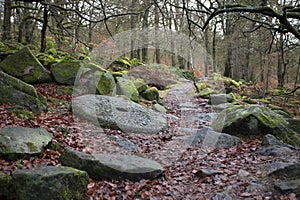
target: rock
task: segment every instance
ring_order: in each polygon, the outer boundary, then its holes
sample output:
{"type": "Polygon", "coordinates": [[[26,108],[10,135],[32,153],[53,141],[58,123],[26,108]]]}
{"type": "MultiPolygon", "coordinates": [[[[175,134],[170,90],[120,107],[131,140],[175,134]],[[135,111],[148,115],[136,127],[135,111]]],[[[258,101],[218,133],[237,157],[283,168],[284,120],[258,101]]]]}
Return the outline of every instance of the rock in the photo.
{"type": "Polygon", "coordinates": [[[154,161],[140,157],[132,155],[110,154],[87,154],[80,152],[68,148],[65,149],[60,158],[61,162],[66,165],[79,169],[83,170],[87,172],[91,178],[98,180],[108,179],[109,180],[120,180],[127,179],[131,180],[136,181],[143,179],[153,179],[162,174],[163,170],[162,166],[158,163],[154,161]]]}
{"type": "Polygon", "coordinates": [[[269,164],[265,164],[267,165],[263,166],[263,174],[267,176],[271,175],[272,174],[280,173],[285,171],[286,172],[288,171],[284,170],[290,166],[294,166],[295,164],[296,163],[292,162],[287,163],[287,162],[276,161],[269,164]]]}
{"type": "Polygon", "coordinates": [[[204,99],[209,99],[210,95],[215,93],[217,92],[210,88],[203,88],[205,89],[201,89],[199,92],[198,94],[197,92],[197,97],[206,98],[204,99]]]}
{"type": "Polygon", "coordinates": [[[11,127],[7,128],[0,129],[0,154],[3,158],[11,160],[16,160],[14,159],[40,154],[52,139],[53,137],[52,133],[48,133],[46,129],[37,129],[21,127],[11,127]]]}
{"type": "Polygon", "coordinates": [[[223,172],[218,170],[202,169],[201,169],[195,173],[196,176],[200,178],[204,178],[209,176],[213,176],[217,174],[223,174],[223,172]]]}
{"type": "Polygon", "coordinates": [[[73,61],[63,61],[52,65],[51,70],[51,72],[53,76],[55,81],[61,84],[69,85],[73,85],[75,81],[80,66],[79,62],[73,61]]]}
{"type": "Polygon", "coordinates": [[[217,118],[218,114],[219,113],[200,113],[198,114],[199,122],[200,123],[205,123],[209,122],[210,123],[217,118]]]}
{"type": "MultiPolygon", "coordinates": [[[[282,164],[277,166],[279,167],[275,168],[271,174],[278,176],[284,176],[288,179],[300,179],[300,162],[296,162],[296,163],[291,162],[289,163],[281,163],[282,164]]],[[[281,162],[277,162],[279,163],[281,162]]]]}
{"type": "Polygon", "coordinates": [[[141,96],[145,99],[151,101],[158,101],[159,97],[159,92],[157,88],[156,87],[152,87],[150,88],[149,88],[142,93],[141,96]]]}
{"type": "Polygon", "coordinates": [[[134,143],[127,139],[121,138],[117,137],[119,138],[116,138],[116,142],[118,146],[122,147],[124,149],[132,151],[137,151],[138,149],[138,148],[134,143]]]}
{"type": "Polygon", "coordinates": [[[258,192],[256,193],[264,191],[266,188],[261,184],[253,182],[250,182],[246,189],[246,192],[251,193],[258,192]]]}
{"type": "Polygon", "coordinates": [[[268,134],[264,136],[262,140],[262,145],[265,146],[278,146],[282,147],[293,148],[292,146],[285,143],[279,140],[274,136],[270,134],[268,134]]]}
{"type": "Polygon", "coordinates": [[[87,199],[85,193],[89,179],[89,178],[86,172],[75,169],[68,167],[61,166],[57,167],[49,166],[37,168],[30,170],[26,169],[22,170],[18,170],[12,173],[13,182],[16,190],[16,199],[23,200],[31,199],[32,200],[51,200],[55,199],[59,200],[68,199],[80,200],[87,199]]]}
{"type": "Polygon", "coordinates": [[[12,179],[12,177],[10,175],[0,172],[0,199],[13,199],[13,198],[15,195],[15,190],[13,186],[12,179]]]}
{"type": "Polygon", "coordinates": [[[287,157],[287,156],[292,154],[293,152],[290,148],[286,147],[274,146],[269,146],[271,147],[262,148],[264,149],[260,149],[256,152],[258,153],[265,156],[283,157],[287,157]]]}
{"type": "Polygon", "coordinates": [[[137,78],[138,79],[134,79],[133,82],[139,93],[140,94],[144,92],[144,91],[148,89],[148,85],[145,83],[143,79],[137,78]]]}
{"type": "Polygon", "coordinates": [[[116,78],[117,82],[117,94],[122,95],[124,95],[129,98],[133,101],[137,102],[139,98],[139,94],[137,89],[132,81],[128,79],[126,79],[122,77],[118,77],[116,78]]]}
{"type": "Polygon", "coordinates": [[[154,110],[162,113],[166,113],[167,112],[166,108],[165,108],[159,104],[154,104],[152,108],[154,110]]]}
{"type": "Polygon", "coordinates": [[[200,142],[202,146],[213,147],[213,146],[220,147],[229,148],[234,145],[238,143],[241,140],[237,137],[233,136],[223,133],[216,132],[211,129],[207,127],[201,128],[203,129],[198,130],[196,134],[192,136],[193,138],[190,144],[191,145],[193,146],[200,142]]]}
{"type": "Polygon", "coordinates": [[[24,48],[17,52],[9,56],[0,63],[0,69],[1,69],[8,74],[30,84],[41,83],[49,82],[52,80],[50,75],[48,72],[37,59],[32,53],[28,47],[24,47],[24,48]]]}
{"type": "Polygon", "coordinates": [[[289,128],[289,124],[282,116],[277,114],[268,108],[263,106],[257,105],[241,105],[237,106],[230,107],[220,112],[216,120],[212,124],[212,128],[216,131],[222,132],[234,135],[241,135],[250,137],[254,135],[259,135],[272,134],[286,142],[291,143],[295,145],[300,145],[300,138],[289,128]]]}
{"type": "Polygon", "coordinates": [[[221,103],[223,104],[214,105],[212,106],[214,110],[219,111],[221,111],[232,107],[236,105],[237,104],[231,103],[221,103]]]}
{"type": "Polygon", "coordinates": [[[99,76],[97,84],[97,91],[102,95],[107,95],[112,96],[116,94],[116,85],[115,80],[113,76],[113,75],[108,72],[98,72],[99,74],[99,76]]]}
{"type": "Polygon", "coordinates": [[[287,119],[287,120],[289,123],[291,127],[296,133],[300,134],[300,118],[289,118],[291,119],[287,119]]]}
{"type": "Polygon", "coordinates": [[[242,169],[241,168],[238,172],[238,176],[242,177],[246,177],[250,175],[250,173],[249,172],[242,169]]]}
{"type": "Polygon", "coordinates": [[[275,187],[279,188],[282,192],[286,193],[290,193],[292,192],[296,194],[296,195],[300,195],[300,179],[295,179],[297,180],[280,181],[279,180],[276,184],[275,182],[275,187]]]}
{"type": "Polygon", "coordinates": [[[112,97],[100,95],[84,95],[73,99],[72,106],[73,114],[91,122],[102,127],[109,127],[115,129],[120,129],[126,132],[135,133],[143,133],[154,134],[167,129],[168,125],[166,119],[159,113],[158,113],[131,101],[118,97],[112,97]]]}
{"type": "Polygon", "coordinates": [[[210,101],[208,102],[212,105],[217,105],[229,102],[229,103],[232,102],[233,99],[231,95],[229,94],[224,94],[220,93],[222,94],[211,94],[209,98],[210,101]]]}
{"type": "Polygon", "coordinates": [[[236,190],[231,186],[228,187],[224,189],[226,190],[222,192],[218,192],[212,199],[213,200],[236,200],[238,199],[235,193],[236,190]]]}
{"type": "Polygon", "coordinates": [[[23,106],[32,111],[38,113],[45,111],[47,108],[47,102],[45,97],[36,91],[36,89],[32,86],[5,73],[0,71],[0,102],[3,103],[13,103],[18,105],[23,106]]]}

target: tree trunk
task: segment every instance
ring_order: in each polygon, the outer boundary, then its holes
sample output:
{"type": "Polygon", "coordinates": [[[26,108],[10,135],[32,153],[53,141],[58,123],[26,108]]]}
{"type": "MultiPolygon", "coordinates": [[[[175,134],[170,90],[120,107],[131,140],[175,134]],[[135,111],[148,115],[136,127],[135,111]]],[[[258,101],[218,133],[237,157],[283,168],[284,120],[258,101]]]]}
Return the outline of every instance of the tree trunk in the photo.
{"type": "MultiPolygon", "coordinates": [[[[155,14],[155,18],[154,20],[155,26],[155,30],[156,28],[155,34],[157,34],[157,32],[159,29],[159,12],[157,7],[156,5],[154,10],[155,14]]],[[[155,53],[156,63],[160,64],[161,62],[160,56],[161,57],[160,53],[159,44],[156,44],[155,47],[155,53]]]]}
{"type": "Polygon", "coordinates": [[[9,0],[5,0],[4,5],[4,11],[3,26],[2,41],[8,40],[11,39],[11,20],[10,22],[11,14],[12,14],[11,11],[11,2],[13,1],[9,0]]]}
{"type": "Polygon", "coordinates": [[[299,55],[298,62],[298,63],[296,75],[294,85],[295,89],[298,83],[299,76],[300,70],[300,57],[299,55]]]}
{"type": "Polygon", "coordinates": [[[213,72],[217,72],[217,68],[216,57],[216,36],[217,22],[215,22],[214,27],[213,34],[212,49],[212,56],[213,68],[213,72]]]}
{"type": "MultiPolygon", "coordinates": [[[[148,46],[147,41],[148,43],[148,36],[146,32],[143,36],[143,40],[144,44],[142,50],[142,61],[146,63],[148,62],[148,46]]],[[[144,29],[148,28],[148,24],[149,10],[147,9],[144,13],[143,17],[142,28],[144,29]]],[[[146,1],[146,4],[148,4],[148,1],[146,1]]]]}
{"type": "Polygon", "coordinates": [[[43,13],[43,25],[41,31],[41,46],[40,50],[41,52],[45,52],[46,48],[46,35],[48,23],[48,5],[44,4],[43,13]]]}
{"type": "Polygon", "coordinates": [[[283,87],[284,85],[284,77],[285,73],[283,67],[284,69],[283,64],[284,66],[283,59],[283,34],[280,34],[280,42],[279,46],[280,45],[278,53],[278,58],[277,69],[277,73],[278,85],[279,87],[283,87]]]}

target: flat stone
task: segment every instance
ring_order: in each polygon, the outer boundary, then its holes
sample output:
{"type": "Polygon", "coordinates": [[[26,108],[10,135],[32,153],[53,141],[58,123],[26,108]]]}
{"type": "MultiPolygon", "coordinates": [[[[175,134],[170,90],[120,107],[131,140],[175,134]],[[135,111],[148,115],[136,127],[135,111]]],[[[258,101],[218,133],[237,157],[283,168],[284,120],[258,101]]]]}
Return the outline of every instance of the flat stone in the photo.
{"type": "Polygon", "coordinates": [[[80,200],[87,199],[85,193],[89,179],[89,178],[86,172],[75,169],[68,167],[60,166],[56,167],[50,166],[45,166],[47,167],[35,168],[31,170],[26,169],[22,170],[18,170],[12,173],[13,182],[16,190],[16,199],[23,200],[41,200],[39,199],[48,200],[52,200],[56,199],[58,200],[69,199],[80,200]]]}
{"type": "Polygon", "coordinates": [[[112,180],[120,180],[127,179],[131,180],[136,181],[143,179],[153,179],[162,174],[163,170],[162,166],[158,163],[152,160],[147,159],[133,155],[109,154],[87,154],[67,148],[62,154],[60,158],[62,164],[66,165],[82,170],[87,171],[89,176],[97,180],[101,180],[105,179],[112,180]]]}
{"type": "Polygon", "coordinates": [[[93,122],[93,123],[102,127],[108,127],[114,129],[119,129],[125,132],[134,133],[141,133],[154,134],[167,129],[168,125],[167,121],[163,115],[163,114],[156,112],[151,109],[142,106],[129,100],[119,97],[114,97],[99,95],[85,95],[73,99],[72,106],[73,114],[83,119],[93,122]]]}
{"type": "Polygon", "coordinates": [[[12,160],[16,159],[40,154],[52,139],[53,137],[52,133],[50,133],[45,129],[36,128],[14,127],[10,127],[8,128],[4,128],[0,130],[0,154],[6,159],[12,160]]]}

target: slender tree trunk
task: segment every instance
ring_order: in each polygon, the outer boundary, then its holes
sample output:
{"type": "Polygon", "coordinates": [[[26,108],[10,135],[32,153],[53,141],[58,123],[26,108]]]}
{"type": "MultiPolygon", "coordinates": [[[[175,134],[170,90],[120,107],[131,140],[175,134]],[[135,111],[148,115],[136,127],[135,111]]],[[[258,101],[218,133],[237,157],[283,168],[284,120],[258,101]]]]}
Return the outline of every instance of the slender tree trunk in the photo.
{"type": "Polygon", "coordinates": [[[13,1],[9,0],[5,0],[4,5],[4,13],[3,24],[2,41],[8,40],[11,39],[11,20],[10,20],[12,12],[11,14],[11,2],[13,1]]]}
{"type": "MultiPolygon", "coordinates": [[[[137,53],[135,49],[136,32],[135,28],[136,28],[137,19],[136,19],[137,17],[133,15],[131,15],[130,18],[131,34],[131,47],[130,58],[132,59],[137,57],[137,53]]],[[[137,1],[135,0],[131,0],[131,7],[133,10],[136,6],[137,1]]]]}
{"type": "MultiPolygon", "coordinates": [[[[143,35],[144,44],[142,50],[142,58],[143,62],[148,62],[148,35],[146,34],[143,35]]],[[[144,13],[143,17],[142,28],[144,29],[148,28],[148,24],[149,10],[147,9],[144,13]]],[[[146,4],[148,4],[148,1],[146,1],[146,4]]]]}
{"type": "Polygon", "coordinates": [[[295,89],[298,83],[299,76],[300,70],[300,57],[299,55],[298,62],[298,63],[296,75],[294,85],[295,89]]]}
{"type": "Polygon", "coordinates": [[[216,57],[216,36],[217,22],[215,22],[214,27],[213,34],[212,49],[212,56],[213,68],[213,72],[217,72],[217,68],[216,57]]]}
{"type": "Polygon", "coordinates": [[[284,66],[283,59],[283,34],[280,34],[280,45],[279,43],[280,47],[278,48],[280,48],[278,52],[278,56],[277,71],[278,86],[281,87],[285,86],[284,85],[284,77],[285,73],[283,67],[284,69],[283,64],[284,66]]]}
{"type": "MultiPolygon", "coordinates": [[[[157,34],[157,32],[159,28],[159,12],[157,7],[156,5],[154,10],[155,14],[155,18],[154,20],[155,26],[155,28],[157,31],[155,31],[155,34],[157,34]]],[[[161,59],[160,50],[158,46],[160,45],[156,44],[155,51],[155,53],[156,63],[160,64],[161,63],[161,59]]]]}
{"type": "Polygon", "coordinates": [[[44,4],[43,13],[43,25],[41,31],[41,46],[40,50],[41,52],[45,52],[46,48],[46,35],[48,23],[48,5],[44,4]]]}

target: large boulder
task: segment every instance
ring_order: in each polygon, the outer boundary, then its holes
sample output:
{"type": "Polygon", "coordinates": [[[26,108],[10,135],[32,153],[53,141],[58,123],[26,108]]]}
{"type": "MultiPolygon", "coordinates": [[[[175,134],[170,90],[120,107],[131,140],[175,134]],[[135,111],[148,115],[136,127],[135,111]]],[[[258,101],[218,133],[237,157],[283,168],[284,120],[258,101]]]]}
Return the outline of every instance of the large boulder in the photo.
{"type": "Polygon", "coordinates": [[[28,84],[5,73],[0,71],[0,102],[3,103],[12,103],[20,105],[25,107],[37,113],[45,111],[47,108],[47,103],[46,98],[36,91],[36,90],[33,86],[28,84]]]}
{"type": "Polygon", "coordinates": [[[112,74],[108,72],[98,72],[99,74],[99,78],[97,78],[96,83],[97,91],[102,95],[107,95],[112,96],[116,94],[116,85],[115,80],[112,74]]]}
{"type": "Polygon", "coordinates": [[[129,98],[133,101],[137,102],[139,97],[139,93],[133,82],[131,80],[121,77],[116,77],[117,83],[117,94],[122,95],[124,95],[129,98]]]}
{"type": "Polygon", "coordinates": [[[135,133],[143,133],[154,134],[158,132],[166,130],[168,126],[166,119],[160,114],[148,108],[142,106],[129,100],[125,99],[121,97],[113,97],[101,95],[84,95],[73,99],[72,106],[73,114],[91,122],[102,127],[107,127],[115,129],[120,129],[126,132],[135,133]]]}
{"type": "Polygon", "coordinates": [[[136,181],[143,179],[153,179],[162,174],[163,170],[162,166],[158,163],[154,161],[140,157],[132,155],[110,154],[87,154],[67,148],[65,149],[60,158],[63,165],[67,165],[81,170],[87,171],[90,177],[99,180],[105,179],[112,180],[120,180],[127,179],[131,180],[136,181]]]}
{"type": "Polygon", "coordinates": [[[69,199],[80,200],[87,199],[85,194],[86,188],[88,184],[89,178],[86,172],[75,169],[68,167],[60,166],[56,167],[50,166],[45,167],[37,168],[30,170],[27,169],[23,170],[18,170],[12,173],[13,182],[16,192],[16,199],[23,200],[41,200],[39,199],[48,200],[64,200],[69,199]]]}
{"type": "Polygon", "coordinates": [[[0,69],[1,69],[8,74],[9,74],[27,83],[31,84],[49,82],[52,80],[50,75],[48,72],[37,59],[32,53],[28,47],[24,47],[24,48],[17,52],[9,56],[0,63],[0,69]]]}
{"type": "Polygon", "coordinates": [[[147,89],[142,93],[142,97],[150,101],[154,101],[152,100],[158,101],[159,99],[159,92],[157,88],[155,87],[151,87],[147,89]]]}
{"type": "Polygon", "coordinates": [[[0,199],[13,199],[15,192],[12,181],[12,177],[10,175],[0,172],[0,199]]]}
{"type": "Polygon", "coordinates": [[[261,135],[271,134],[277,137],[285,142],[295,145],[300,145],[300,139],[294,131],[289,128],[289,124],[285,118],[266,107],[258,105],[241,105],[237,106],[233,106],[226,109],[221,112],[216,119],[212,124],[212,128],[218,132],[222,132],[234,135],[246,136],[261,135]]]}
{"type": "Polygon", "coordinates": [[[40,154],[52,139],[53,137],[52,133],[50,133],[45,129],[39,129],[20,127],[10,127],[8,128],[4,128],[0,130],[0,154],[4,159],[14,160],[19,158],[23,158],[29,156],[40,154]]]}
{"type": "Polygon", "coordinates": [[[53,76],[55,81],[61,84],[72,85],[73,85],[77,75],[77,73],[80,67],[80,63],[75,61],[63,61],[52,65],[51,70],[51,72],[53,76]]]}

